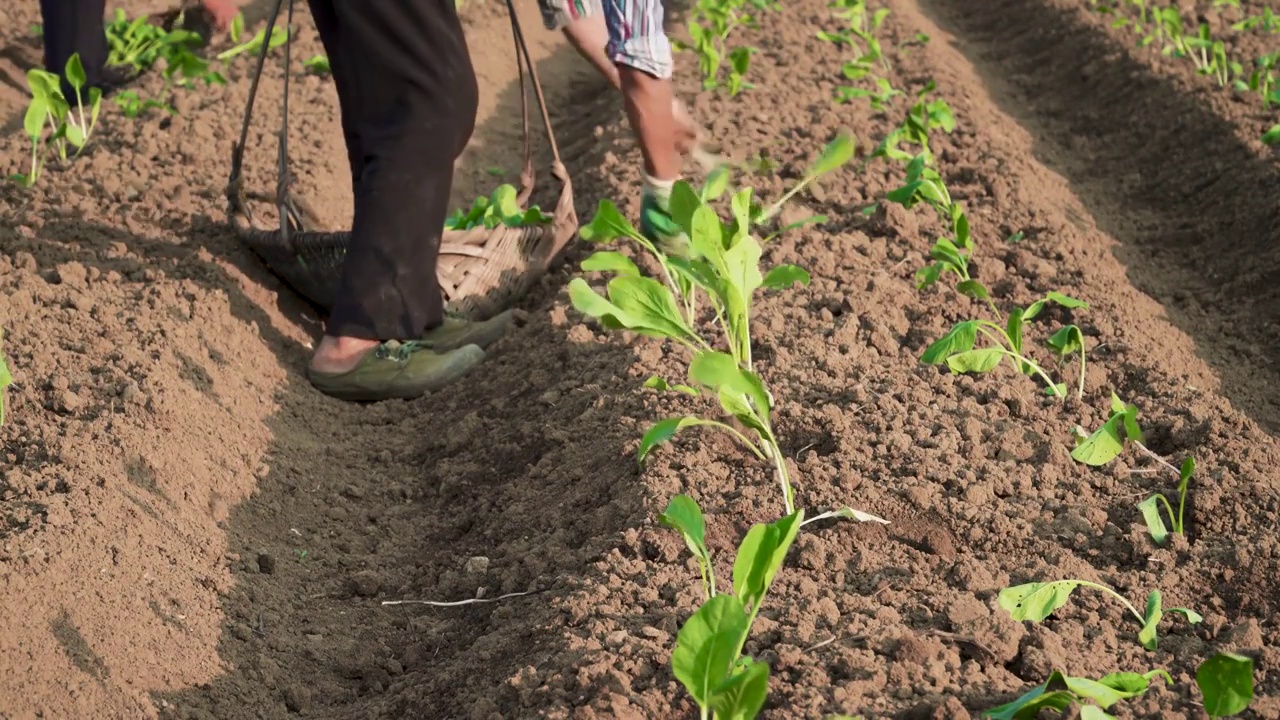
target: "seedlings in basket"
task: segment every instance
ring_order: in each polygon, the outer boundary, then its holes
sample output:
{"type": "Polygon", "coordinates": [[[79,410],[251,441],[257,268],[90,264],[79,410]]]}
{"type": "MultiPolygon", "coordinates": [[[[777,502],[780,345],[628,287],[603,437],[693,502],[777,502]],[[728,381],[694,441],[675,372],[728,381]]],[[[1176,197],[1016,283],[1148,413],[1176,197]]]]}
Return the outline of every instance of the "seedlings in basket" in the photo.
{"type": "Polygon", "coordinates": [[[515,228],[539,225],[550,223],[554,218],[545,214],[536,205],[524,210],[519,207],[518,194],[514,186],[509,184],[503,184],[496,189],[490,197],[479,197],[474,200],[469,210],[465,212],[459,209],[445,220],[445,230],[467,230],[480,227],[492,229],[502,226],[515,228]]]}
{"type": "Polygon", "coordinates": [[[1055,670],[1046,682],[1012,701],[984,712],[981,717],[993,720],[1035,720],[1043,709],[1064,712],[1075,705],[1080,707],[1079,717],[1083,720],[1115,720],[1106,711],[1118,702],[1145,694],[1154,680],[1163,679],[1167,686],[1174,681],[1167,671],[1158,669],[1144,674],[1125,672],[1112,673],[1097,680],[1073,677],[1055,670]]]}
{"type": "Polygon", "coordinates": [[[707,599],[679,630],[671,661],[673,674],[683,685],[699,706],[701,719],[751,720],[758,715],[765,702],[768,690],[769,665],[742,654],[752,626],[802,524],[804,512],[800,510],[773,523],[753,525],[739,546],[732,571],[732,593],[717,593],[707,582],[711,560],[700,540],[701,514],[695,502],[686,496],[678,496],[671,504],[679,508],[673,520],[670,507],[665,517],[679,530],[704,569],[704,588],[710,587],[707,599]]]}
{"type": "Polygon", "coordinates": [[[1163,609],[1160,590],[1152,590],[1148,597],[1145,612],[1141,612],[1126,598],[1107,586],[1079,579],[1066,579],[1049,582],[1034,582],[1007,588],[1001,591],[998,597],[998,604],[1016,621],[1041,622],[1067,602],[1075,589],[1082,586],[1102,591],[1120,601],[1142,625],[1138,635],[1139,642],[1148,650],[1155,650],[1158,645],[1157,626],[1166,613],[1182,614],[1191,625],[1203,622],[1203,617],[1194,611],[1184,608],[1163,609]]]}
{"type": "Polygon", "coordinates": [[[1168,515],[1173,533],[1184,534],[1184,514],[1189,483],[1196,467],[1194,459],[1189,457],[1185,460],[1178,473],[1179,481],[1177,488],[1179,502],[1176,514],[1172,505],[1163,493],[1157,493],[1137,505],[1141,512],[1154,542],[1158,545],[1164,545],[1168,539],[1169,531],[1160,514],[1161,503],[1168,515]]]}

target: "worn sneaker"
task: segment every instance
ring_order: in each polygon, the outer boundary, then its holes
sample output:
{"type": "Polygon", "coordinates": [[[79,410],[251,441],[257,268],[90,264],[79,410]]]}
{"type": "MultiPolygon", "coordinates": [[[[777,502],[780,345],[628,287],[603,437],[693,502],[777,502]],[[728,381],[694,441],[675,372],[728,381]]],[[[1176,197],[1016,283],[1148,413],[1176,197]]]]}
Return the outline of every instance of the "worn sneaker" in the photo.
{"type": "Polygon", "coordinates": [[[427,330],[418,341],[423,345],[437,352],[447,352],[466,345],[476,345],[484,350],[501,338],[510,325],[514,314],[510,309],[487,320],[481,321],[471,321],[458,317],[446,316],[442,325],[427,330]]]}
{"type": "Polygon", "coordinates": [[[640,216],[640,233],[660,250],[667,255],[683,257],[688,256],[689,240],[683,229],[673,220],[669,212],[660,205],[656,197],[646,193],[642,196],[640,216]]]}
{"type": "Polygon", "coordinates": [[[392,399],[413,399],[447,386],[481,363],[485,352],[477,345],[467,345],[442,353],[432,352],[420,342],[387,341],[379,345],[367,354],[354,369],[343,373],[325,373],[308,369],[308,376],[313,385],[322,392],[337,399],[359,402],[368,402],[392,399]]]}

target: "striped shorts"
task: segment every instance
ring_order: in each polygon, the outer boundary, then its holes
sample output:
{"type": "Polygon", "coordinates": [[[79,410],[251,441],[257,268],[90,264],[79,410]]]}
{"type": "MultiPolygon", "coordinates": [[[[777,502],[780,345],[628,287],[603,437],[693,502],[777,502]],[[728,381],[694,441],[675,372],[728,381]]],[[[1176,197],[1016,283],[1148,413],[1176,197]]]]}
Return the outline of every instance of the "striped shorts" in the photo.
{"type": "Polygon", "coordinates": [[[560,30],[576,20],[602,13],[609,33],[608,56],[616,63],[635,68],[659,78],[670,78],[673,70],[672,48],[664,28],[664,8],[661,0],[538,0],[545,26],[550,30],[560,30]]]}

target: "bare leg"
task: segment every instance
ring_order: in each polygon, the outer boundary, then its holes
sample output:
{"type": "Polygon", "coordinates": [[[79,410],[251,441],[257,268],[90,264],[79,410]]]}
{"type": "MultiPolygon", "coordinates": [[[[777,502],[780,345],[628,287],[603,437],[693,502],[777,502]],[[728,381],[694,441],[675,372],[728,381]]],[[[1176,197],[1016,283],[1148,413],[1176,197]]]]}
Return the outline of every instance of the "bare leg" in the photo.
{"type": "Polygon", "coordinates": [[[643,154],[646,174],[658,180],[665,181],[674,180],[680,175],[682,160],[676,144],[678,131],[673,108],[672,88],[670,79],[657,78],[641,70],[626,66],[618,66],[627,113],[643,154]]]}

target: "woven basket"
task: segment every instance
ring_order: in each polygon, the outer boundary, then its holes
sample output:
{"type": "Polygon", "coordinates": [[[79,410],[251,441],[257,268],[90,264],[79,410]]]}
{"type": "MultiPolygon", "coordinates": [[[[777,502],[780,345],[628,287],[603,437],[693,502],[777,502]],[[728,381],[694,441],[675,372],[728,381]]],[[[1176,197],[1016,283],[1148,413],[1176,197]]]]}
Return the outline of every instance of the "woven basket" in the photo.
{"type": "MultiPolygon", "coordinates": [[[[520,78],[524,140],[524,163],[518,202],[525,207],[534,188],[526,73],[531,81],[554,159],[551,173],[563,185],[550,224],[515,228],[500,226],[493,229],[443,230],[436,274],[449,312],[473,320],[489,319],[519,300],[548,269],[578,229],[570,178],[560,159],[544,97],[513,8],[508,2],[520,78]]],[[[278,206],[282,223],[275,229],[257,227],[247,204],[240,171],[245,139],[257,83],[255,75],[239,144],[233,149],[232,172],[227,192],[228,218],[241,241],[263,260],[268,267],[296,292],[326,310],[331,310],[340,284],[345,258],[352,237],[350,231],[317,232],[315,218],[304,202],[286,191],[288,174],[285,129],[281,134],[279,199],[250,195],[278,206]]],[[[289,43],[284,44],[287,64],[289,43]]],[[[265,52],[259,62],[259,76],[265,52]]]]}

